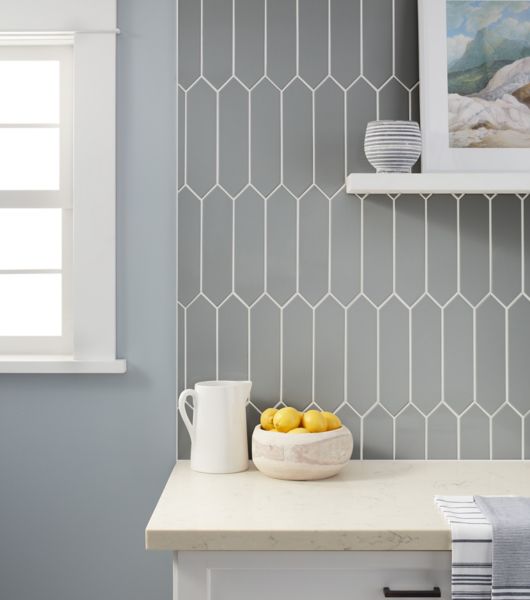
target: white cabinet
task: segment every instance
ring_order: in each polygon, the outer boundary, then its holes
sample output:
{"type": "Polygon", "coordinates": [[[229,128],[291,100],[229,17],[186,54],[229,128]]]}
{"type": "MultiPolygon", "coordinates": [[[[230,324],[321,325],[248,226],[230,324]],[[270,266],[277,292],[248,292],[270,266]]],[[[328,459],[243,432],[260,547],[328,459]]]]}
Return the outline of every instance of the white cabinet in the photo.
{"type": "Polygon", "coordinates": [[[174,554],[175,582],[174,600],[295,600],[300,597],[306,600],[384,600],[383,587],[389,587],[393,591],[432,591],[436,587],[440,587],[442,600],[450,600],[450,552],[387,551],[357,552],[314,551],[296,552],[285,551],[223,552],[205,551],[201,552],[180,552],[174,554]]]}

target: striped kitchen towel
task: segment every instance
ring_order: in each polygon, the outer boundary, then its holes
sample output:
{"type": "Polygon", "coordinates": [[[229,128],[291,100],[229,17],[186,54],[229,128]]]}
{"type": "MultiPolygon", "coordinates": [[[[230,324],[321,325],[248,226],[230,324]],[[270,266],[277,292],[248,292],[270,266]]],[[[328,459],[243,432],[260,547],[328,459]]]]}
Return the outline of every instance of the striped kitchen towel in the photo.
{"type": "MultiPolygon", "coordinates": [[[[452,540],[452,600],[482,600],[491,598],[492,590],[492,526],[476,504],[473,496],[435,496],[435,502],[451,526],[452,540]]],[[[512,598],[509,600],[520,600],[512,598]]]]}

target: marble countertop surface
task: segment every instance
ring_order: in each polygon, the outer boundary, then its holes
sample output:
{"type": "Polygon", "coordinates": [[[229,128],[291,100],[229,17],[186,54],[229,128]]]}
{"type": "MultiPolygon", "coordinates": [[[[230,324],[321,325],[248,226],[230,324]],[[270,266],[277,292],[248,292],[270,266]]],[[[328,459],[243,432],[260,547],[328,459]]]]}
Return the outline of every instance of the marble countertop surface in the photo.
{"type": "Polygon", "coordinates": [[[189,461],[179,461],[174,468],[146,529],[146,547],[150,550],[428,550],[450,550],[450,529],[434,505],[433,497],[437,494],[470,495],[530,495],[530,461],[352,461],[335,477],[323,481],[305,482],[273,480],[259,473],[252,465],[247,472],[225,475],[209,475],[190,471],[189,461]]]}

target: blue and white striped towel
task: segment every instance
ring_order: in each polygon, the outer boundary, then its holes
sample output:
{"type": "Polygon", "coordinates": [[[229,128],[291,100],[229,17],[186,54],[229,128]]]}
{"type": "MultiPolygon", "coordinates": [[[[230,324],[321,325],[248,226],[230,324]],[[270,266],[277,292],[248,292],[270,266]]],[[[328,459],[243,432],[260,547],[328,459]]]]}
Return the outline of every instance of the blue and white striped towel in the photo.
{"type": "Polygon", "coordinates": [[[452,538],[452,600],[480,600],[492,598],[492,526],[475,503],[473,496],[435,496],[435,502],[451,526],[452,538]]]}

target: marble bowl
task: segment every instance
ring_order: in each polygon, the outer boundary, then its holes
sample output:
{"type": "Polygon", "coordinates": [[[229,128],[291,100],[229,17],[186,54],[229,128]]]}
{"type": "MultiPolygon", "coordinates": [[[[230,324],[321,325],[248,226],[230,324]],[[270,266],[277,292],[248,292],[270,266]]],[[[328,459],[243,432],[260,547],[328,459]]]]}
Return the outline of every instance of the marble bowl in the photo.
{"type": "Polygon", "coordinates": [[[336,474],[349,462],[353,447],[353,440],[351,432],[343,426],[336,430],[320,433],[296,434],[291,435],[272,431],[264,431],[259,424],[254,430],[252,438],[252,449],[253,461],[258,470],[272,478],[292,480],[315,480],[329,478],[336,474]]]}

